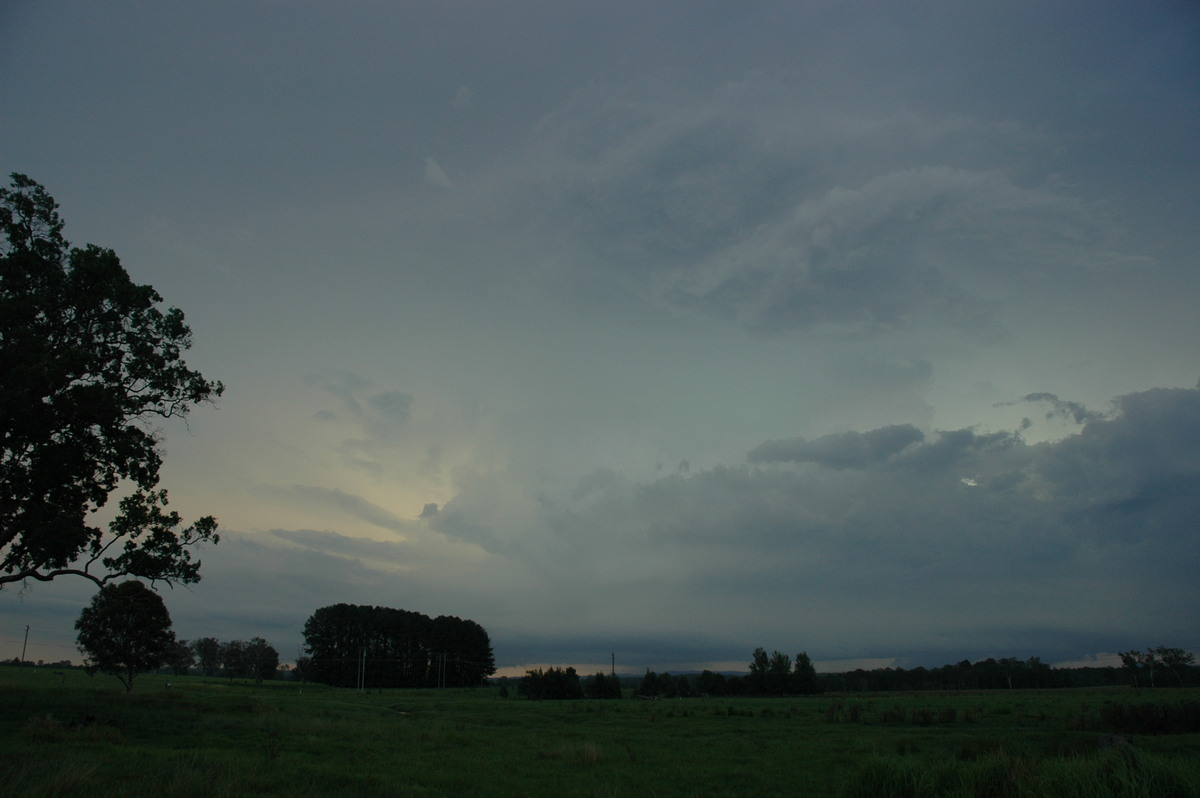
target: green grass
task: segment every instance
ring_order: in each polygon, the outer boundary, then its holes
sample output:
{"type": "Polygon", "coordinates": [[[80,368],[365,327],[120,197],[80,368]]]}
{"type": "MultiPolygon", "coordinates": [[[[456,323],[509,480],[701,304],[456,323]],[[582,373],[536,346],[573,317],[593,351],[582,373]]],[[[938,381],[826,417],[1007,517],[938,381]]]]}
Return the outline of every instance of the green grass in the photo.
{"type": "Polygon", "coordinates": [[[188,678],[141,676],[128,696],[113,677],[0,666],[0,783],[10,796],[124,796],[365,795],[378,796],[830,796],[971,796],[975,795],[1200,796],[1200,734],[1114,738],[1099,723],[1104,702],[1140,703],[1196,700],[1200,690],[1131,690],[887,694],[771,699],[712,699],[537,702],[500,698],[497,689],[354,691],[291,683],[253,684],[216,679],[188,678]]]}

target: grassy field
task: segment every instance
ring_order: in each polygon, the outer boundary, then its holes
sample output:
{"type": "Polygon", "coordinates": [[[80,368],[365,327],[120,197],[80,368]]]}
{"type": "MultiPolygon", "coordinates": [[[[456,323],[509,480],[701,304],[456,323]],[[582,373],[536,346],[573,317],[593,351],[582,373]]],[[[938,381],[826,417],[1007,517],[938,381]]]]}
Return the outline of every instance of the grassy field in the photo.
{"type": "Polygon", "coordinates": [[[262,795],[480,796],[1059,795],[1200,796],[1200,734],[1114,736],[1100,724],[1104,704],[1196,701],[1200,690],[1122,690],[839,695],[777,699],[710,699],[537,702],[500,698],[498,689],[361,692],[282,682],[263,685],[188,677],[141,676],[128,696],[113,677],[37,668],[0,667],[0,786],[10,796],[229,796],[262,795]]]}

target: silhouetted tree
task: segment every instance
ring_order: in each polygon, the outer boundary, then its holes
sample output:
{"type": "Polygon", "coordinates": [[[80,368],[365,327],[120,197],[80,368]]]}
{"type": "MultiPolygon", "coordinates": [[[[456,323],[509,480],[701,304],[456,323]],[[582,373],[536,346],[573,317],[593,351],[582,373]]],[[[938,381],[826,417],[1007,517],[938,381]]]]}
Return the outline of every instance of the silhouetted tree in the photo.
{"type": "Polygon", "coordinates": [[[186,675],[195,663],[195,657],[193,649],[187,640],[178,640],[172,647],[166,663],[175,675],[186,675]]]}
{"type": "Polygon", "coordinates": [[[573,667],[562,668],[552,667],[546,670],[538,669],[527,671],[518,684],[518,694],[533,700],[566,700],[583,698],[583,692],[578,675],[573,667]]]}
{"type": "Polygon", "coordinates": [[[770,669],[770,658],[765,649],[758,646],[752,653],[752,659],[748,666],[749,673],[746,678],[749,691],[754,694],[764,694],[768,691],[767,676],[770,669]]]}
{"type": "Polygon", "coordinates": [[[129,692],[138,673],[153,670],[166,663],[175,644],[175,636],[171,629],[171,619],[162,598],[135,579],[118,584],[105,586],[95,595],[90,605],[83,609],[76,623],[79,650],[85,654],[88,672],[100,671],[116,676],[129,692]]]}
{"type": "Polygon", "coordinates": [[[253,678],[257,682],[274,679],[279,666],[279,653],[261,637],[255,637],[244,644],[243,655],[246,666],[245,670],[247,678],[253,678]]]}
{"type": "Polygon", "coordinates": [[[619,699],[623,696],[620,680],[615,674],[607,675],[599,671],[586,680],[584,686],[585,697],[597,699],[619,699]]]}
{"type": "Polygon", "coordinates": [[[223,675],[231,679],[238,678],[246,678],[250,676],[250,664],[247,653],[247,645],[244,641],[232,640],[222,644],[221,651],[221,658],[223,670],[223,675]]]}
{"type": "Polygon", "coordinates": [[[640,697],[656,697],[670,696],[675,689],[668,673],[660,675],[648,669],[636,688],[635,694],[640,697]]]}
{"type": "Polygon", "coordinates": [[[791,657],[775,649],[769,660],[767,672],[766,689],[770,694],[781,695],[788,693],[791,685],[791,657]]]}
{"type": "Polygon", "coordinates": [[[1150,687],[1155,687],[1155,671],[1160,666],[1173,674],[1180,686],[1184,685],[1183,676],[1194,662],[1195,656],[1180,648],[1160,646],[1154,648],[1147,648],[1143,651],[1132,650],[1119,653],[1123,666],[1131,675],[1135,686],[1139,684],[1139,678],[1144,676],[1150,687]]]}
{"type": "Polygon", "coordinates": [[[701,694],[711,696],[722,696],[727,694],[727,681],[725,676],[706,669],[702,671],[697,680],[697,689],[701,694]]]}
{"type": "Polygon", "coordinates": [[[814,694],[821,691],[814,664],[805,651],[796,654],[792,676],[792,689],[798,694],[814,694]]]}
{"type": "Polygon", "coordinates": [[[1154,671],[1156,663],[1156,658],[1153,649],[1147,648],[1144,652],[1133,650],[1118,653],[1124,668],[1131,672],[1134,685],[1138,686],[1139,676],[1146,674],[1150,687],[1154,687],[1154,671]]]}
{"type": "Polygon", "coordinates": [[[457,687],[464,686],[478,686],[495,671],[494,657],[490,640],[486,632],[479,624],[453,616],[439,616],[433,620],[430,626],[430,646],[433,651],[441,653],[445,658],[443,686],[457,687]]]}
{"type": "Polygon", "coordinates": [[[201,671],[204,676],[214,676],[220,671],[222,664],[222,646],[219,640],[213,637],[205,637],[198,639],[192,643],[192,648],[195,654],[196,661],[201,671]]]}
{"type": "Polygon", "coordinates": [[[167,492],[158,488],[161,453],[151,419],[185,416],[193,405],[220,396],[224,387],[187,368],[180,354],[191,345],[191,334],[179,309],[159,310],[160,297],[151,286],[134,284],[113,251],[93,246],[73,249],[63,237],[57,205],[41,185],[23,175],[13,173],[11,188],[0,189],[0,376],[0,584],[76,575],[102,586],[121,576],[136,576],[153,582],[188,583],[199,581],[200,562],[191,560],[189,546],[218,540],[216,520],[208,515],[181,529],[182,518],[167,508],[167,492]],[[107,530],[92,525],[93,515],[117,489],[128,490],[107,530]]]}
{"type": "Polygon", "coordinates": [[[1184,685],[1184,675],[1195,662],[1195,656],[1181,648],[1159,646],[1154,650],[1158,661],[1170,672],[1176,677],[1180,686],[1184,685]]]}

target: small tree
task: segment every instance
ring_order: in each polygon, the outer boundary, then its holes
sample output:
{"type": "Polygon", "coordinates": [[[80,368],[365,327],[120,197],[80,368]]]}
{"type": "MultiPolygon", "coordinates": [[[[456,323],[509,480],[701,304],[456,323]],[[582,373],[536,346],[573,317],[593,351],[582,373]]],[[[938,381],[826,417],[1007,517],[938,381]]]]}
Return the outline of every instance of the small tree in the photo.
{"type": "Polygon", "coordinates": [[[725,676],[706,669],[698,676],[697,687],[698,691],[703,695],[712,696],[722,696],[726,694],[728,689],[725,676]]]}
{"type": "Polygon", "coordinates": [[[766,687],[768,692],[772,694],[783,695],[788,692],[792,665],[790,656],[775,649],[770,657],[768,666],[766,687]]]}
{"type": "Polygon", "coordinates": [[[796,692],[802,694],[815,694],[821,691],[814,664],[806,652],[802,651],[796,655],[794,662],[793,679],[793,687],[796,692]]]}
{"type": "Polygon", "coordinates": [[[749,673],[747,680],[751,693],[760,695],[767,692],[767,677],[770,667],[770,659],[764,647],[757,647],[752,654],[752,660],[748,665],[749,673]]]}
{"type": "Polygon", "coordinates": [[[192,643],[196,661],[204,676],[214,676],[220,671],[222,663],[222,646],[219,640],[213,637],[206,637],[198,639],[192,643]]]}
{"type": "Polygon", "coordinates": [[[75,625],[78,632],[78,648],[85,656],[85,664],[89,673],[102,672],[117,676],[127,691],[131,691],[136,674],[158,668],[169,660],[175,644],[169,613],[160,596],[138,581],[131,580],[118,584],[105,586],[96,594],[89,606],[85,607],[75,625]]]}

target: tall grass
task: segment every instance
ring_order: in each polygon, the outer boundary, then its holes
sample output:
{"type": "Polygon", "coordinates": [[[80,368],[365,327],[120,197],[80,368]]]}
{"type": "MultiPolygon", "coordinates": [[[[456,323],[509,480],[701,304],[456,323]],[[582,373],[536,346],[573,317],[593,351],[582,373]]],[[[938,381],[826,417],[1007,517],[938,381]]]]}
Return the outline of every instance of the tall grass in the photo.
{"type": "Polygon", "coordinates": [[[7,796],[146,796],[176,797],[269,795],[470,796],[877,796],[1056,795],[1200,796],[1200,734],[1140,735],[1131,743],[1126,731],[1105,726],[1101,710],[1115,702],[1140,705],[1196,698],[1200,691],[1069,691],[856,695],[774,699],[539,702],[501,698],[496,689],[353,691],[290,683],[247,683],[195,678],[142,677],[128,696],[116,681],[72,671],[52,677],[42,670],[0,667],[0,794],[7,796]]]}
{"type": "Polygon", "coordinates": [[[850,798],[1030,798],[1048,796],[1059,798],[1189,798],[1200,794],[1194,768],[1171,763],[1160,757],[1140,752],[1131,747],[1071,757],[1015,757],[1000,751],[973,761],[947,760],[931,764],[898,757],[876,759],[866,764],[846,788],[844,794],[850,798]]]}

